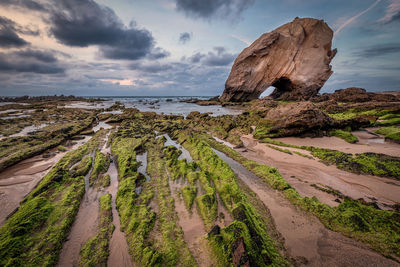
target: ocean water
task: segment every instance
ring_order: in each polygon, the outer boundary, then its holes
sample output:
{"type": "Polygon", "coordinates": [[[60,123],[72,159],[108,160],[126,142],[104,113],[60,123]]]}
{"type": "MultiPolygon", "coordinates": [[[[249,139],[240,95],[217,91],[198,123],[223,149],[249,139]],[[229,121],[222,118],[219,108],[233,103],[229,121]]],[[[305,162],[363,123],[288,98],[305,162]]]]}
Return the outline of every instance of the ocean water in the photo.
{"type": "Polygon", "coordinates": [[[171,96],[153,97],[97,97],[93,96],[87,98],[102,98],[104,101],[96,103],[74,102],[63,107],[94,109],[110,107],[117,101],[121,102],[127,108],[136,108],[144,112],[155,112],[159,114],[176,115],[180,115],[187,116],[190,112],[195,111],[203,113],[211,113],[210,116],[216,116],[228,114],[229,115],[237,115],[243,113],[243,108],[237,106],[227,107],[223,107],[219,105],[207,106],[200,106],[196,104],[181,102],[179,101],[192,98],[197,98],[203,100],[209,99],[210,97],[201,96],[195,97],[179,96],[169,97],[171,96]]]}

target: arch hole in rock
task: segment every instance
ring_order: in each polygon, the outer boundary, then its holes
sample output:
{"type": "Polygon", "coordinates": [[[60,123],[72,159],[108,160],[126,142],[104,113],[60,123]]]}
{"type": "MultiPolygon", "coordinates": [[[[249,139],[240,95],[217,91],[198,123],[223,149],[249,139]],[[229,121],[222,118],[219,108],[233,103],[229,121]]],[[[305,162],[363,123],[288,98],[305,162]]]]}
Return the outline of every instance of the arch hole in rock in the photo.
{"type": "Polygon", "coordinates": [[[263,98],[268,96],[272,94],[271,93],[275,90],[275,87],[269,86],[260,96],[259,98],[263,98]]]}
{"type": "Polygon", "coordinates": [[[274,98],[274,99],[278,98],[283,94],[286,92],[291,91],[292,89],[293,84],[292,84],[291,80],[285,77],[281,77],[272,84],[273,87],[275,87],[275,89],[270,96],[274,98]]]}

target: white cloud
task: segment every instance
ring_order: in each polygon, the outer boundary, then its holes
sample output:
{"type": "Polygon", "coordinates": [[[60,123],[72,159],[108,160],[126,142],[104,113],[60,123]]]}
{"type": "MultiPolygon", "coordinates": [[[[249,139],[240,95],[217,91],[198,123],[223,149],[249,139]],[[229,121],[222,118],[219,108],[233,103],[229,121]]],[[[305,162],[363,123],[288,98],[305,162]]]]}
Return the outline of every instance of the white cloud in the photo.
{"type": "Polygon", "coordinates": [[[336,36],[340,33],[341,30],[349,25],[359,18],[361,16],[368,12],[376,6],[382,0],[376,0],[373,4],[366,9],[352,17],[348,19],[338,27],[334,33],[336,36]]]}
{"type": "Polygon", "coordinates": [[[252,42],[246,38],[241,36],[235,35],[231,35],[231,37],[240,41],[244,43],[249,46],[253,43],[252,42]]]}
{"type": "Polygon", "coordinates": [[[390,22],[394,17],[400,13],[400,0],[389,0],[390,4],[387,6],[385,16],[383,17],[379,20],[377,21],[384,23],[390,22]]]}

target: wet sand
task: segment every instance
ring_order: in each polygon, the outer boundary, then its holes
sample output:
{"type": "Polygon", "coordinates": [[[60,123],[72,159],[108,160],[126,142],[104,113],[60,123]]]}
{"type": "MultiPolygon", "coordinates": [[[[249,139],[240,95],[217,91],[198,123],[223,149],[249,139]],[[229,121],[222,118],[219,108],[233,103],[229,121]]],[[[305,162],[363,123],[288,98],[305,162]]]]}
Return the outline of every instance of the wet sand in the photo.
{"type": "Polygon", "coordinates": [[[55,149],[49,150],[54,156],[44,159],[42,155],[35,156],[29,159],[20,162],[6,169],[0,173],[0,226],[3,224],[8,216],[19,207],[19,204],[27,194],[32,191],[43,178],[50,170],[67,152],[75,149],[87,141],[90,138],[86,138],[79,141],[65,152],[60,152],[55,149]]]}
{"type": "Polygon", "coordinates": [[[364,153],[368,152],[381,153],[392,156],[400,157],[400,144],[395,143],[391,142],[385,142],[383,137],[378,136],[370,133],[368,131],[374,132],[372,128],[367,131],[356,131],[352,133],[359,139],[359,143],[351,144],[342,139],[335,137],[301,138],[297,137],[293,137],[275,138],[274,140],[280,141],[287,144],[303,146],[302,145],[336,150],[347,153],[364,153]]]}
{"type": "Polygon", "coordinates": [[[118,212],[116,208],[116,204],[115,200],[118,189],[118,174],[117,169],[114,162],[112,162],[107,172],[110,176],[111,180],[110,186],[105,190],[112,195],[112,202],[113,224],[115,225],[115,229],[111,238],[109,248],[110,253],[107,264],[109,266],[128,267],[133,266],[129,252],[128,245],[126,240],[125,235],[121,230],[120,225],[120,218],[118,212]]]}
{"type": "Polygon", "coordinates": [[[174,181],[170,180],[169,184],[171,193],[174,199],[175,209],[178,216],[178,224],[182,229],[184,233],[184,239],[187,244],[189,249],[196,260],[199,266],[204,267],[212,266],[213,262],[209,253],[206,247],[204,247],[203,241],[207,234],[204,227],[203,221],[199,215],[197,211],[196,203],[193,204],[192,211],[190,214],[187,210],[183,200],[180,196],[180,188],[188,184],[179,180],[174,181]]]}
{"type": "Polygon", "coordinates": [[[338,233],[326,229],[322,223],[316,218],[296,208],[279,192],[272,189],[260,178],[250,172],[240,164],[219,151],[215,151],[219,156],[228,163],[241,180],[257,195],[269,210],[272,216],[277,229],[281,233],[284,238],[285,245],[290,256],[296,260],[297,265],[316,266],[400,266],[395,262],[385,258],[379,254],[371,250],[364,245],[357,242],[338,233]]]}
{"type": "MultiPolygon", "coordinates": [[[[97,234],[99,221],[99,198],[106,193],[105,192],[94,187],[91,187],[89,183],[89,178],[93,170],[95,151],[92,151],[91,155],[92,159],[92,167],[88,174],[84,177],[85,181],[85,193],[82,201],[80,205],[78,213],[72,226],[66,242],[64,242],[57,265],[61,267],[68,266],[78,266],[80,258],[80,251],[83,245],[91,238],[97,234]]],[[[108,133],[104,139],[105,143],[101,149],[102,151],[106,149],[106,142],[110,133],[108,133]]],[[[114,212],[113,214],[113,220],[114,218],[114,212]]]]}
{"type": "Polygon", "coordinates": [[[80,251],[83,245],[91,238],[96,235],[98,226],[99,216],[99,198],[105,193],[100,192],[96,189],[89,186],[89,179],[92,169],[85,177],[85,195],[80,205],[78,213],[72,226],[66,242],[64,242],[59,258],[57,266],[78,266],[80,258],[80,251]]]}
{"type": "MultiPolygon", "coordinates": [[[[339,204],[334,201],[336,197],[332,195],[316,189],[309,185],[314,184],[324,186],[328,186],[339,191],[345,195],[355,199],[362,198],[367,201],[376,201],[381,208],[387,208],[387,205],[392,205],[400,202],[400,197],[399,190],[400,182],[392,179],[379,177],[368,175],[360,175],[341,170],[333,165],[328,166],[316,160],[309,159],[295,154],[291,155],[270,148],[254,139],[251,135],[242,136],[242,138],[245,148],[237,150],[248,158],[255,161],[275,167],[279,170],[282,175],[301,195],[310,197],[315,196],[325,203],[333,206],[339,204]]],[[[299,138],[291,138],[297,141],[297,139],[304,140],[299,138]]],[[[315,147],[318,144],[314,143],[315,147]]]]}

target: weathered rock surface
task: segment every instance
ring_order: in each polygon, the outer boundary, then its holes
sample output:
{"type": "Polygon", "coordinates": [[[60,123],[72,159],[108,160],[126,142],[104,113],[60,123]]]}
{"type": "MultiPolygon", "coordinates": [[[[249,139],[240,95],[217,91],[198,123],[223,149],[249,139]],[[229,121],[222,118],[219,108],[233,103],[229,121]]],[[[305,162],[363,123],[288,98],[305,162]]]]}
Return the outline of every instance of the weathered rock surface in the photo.
{"type": "Polygon", "coordinates": [[[310,18],[297,18],[293,21],[284,25],[269,33],[264,34],[252,44],[241,52],[234,62],[231,72],[225,84],[225,91],[221,97],[221,101],[246,101],[258,98],[268,87],[272,86],[276,88],[271,96],[275,99],[294,100],[307,100],[317,94],[320,89],[329,78],[333,72],[329,64],[336,53],[336,49],[331,50],[333,32],[324,21],[310,18]]]}
{"type": "Polygon", "coordinates": [[[307,101],[305,102],[289,103],[285,105],[280,105],[270,110],[264,118],[275,126],[268,132],[277,136],[287,136],[300,135],[307,133],[314,135],[319,135],[320,132],[327,129],[333,125],[334,120],[319,109],[312,103],[307,101]]]}

